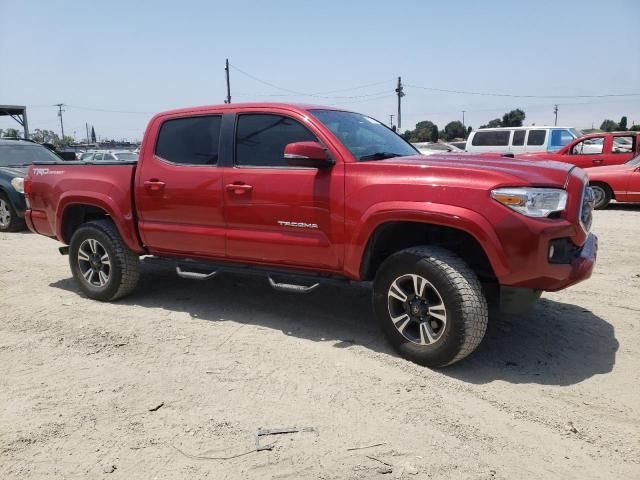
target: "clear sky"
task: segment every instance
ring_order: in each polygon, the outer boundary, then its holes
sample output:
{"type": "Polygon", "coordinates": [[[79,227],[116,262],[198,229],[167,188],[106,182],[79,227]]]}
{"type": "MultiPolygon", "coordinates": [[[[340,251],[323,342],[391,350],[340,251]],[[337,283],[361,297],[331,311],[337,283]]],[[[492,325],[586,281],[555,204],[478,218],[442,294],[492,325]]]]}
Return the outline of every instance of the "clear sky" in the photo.
{"type": "MultiPolygon", "coordinates": [[[[515,107],[526,110],[526,124],[553,124],[553,104],[559,103],[559,124],[584,128],[597,127],[605,117],[618,121],[623,114],[632,122],[640,123],[640,96],[611,98],[520,98],[443,93],[416,87],[521,95],[590,95],[640,93],[640,0],[541,0],[526,2],[499,0],[420,1],[276,0],[183,1],[0,0],[0,104],[27,104],[30,127],[60,131],[55,103],[65,103],[65,132],[83,137],[85,121],[94,125],[99,137],[139,139],[152,113],[176,107],[222,103],[225,96],[224,61],[227,56],[236,68],[280,88],[261,83],[232,68],[232,101],[284,101],[341,105],[388,122],[390,114],[396,114],[395,82],[399,74],[406,85],[401,129],[412,128],[418,120],[432,120],[442,128],[450,120],[460,119],[465,109],[465,124],[475,127],[515,107]]],[[[10,120],[2,119],[0,129],[14,126],[10,120]]]]}

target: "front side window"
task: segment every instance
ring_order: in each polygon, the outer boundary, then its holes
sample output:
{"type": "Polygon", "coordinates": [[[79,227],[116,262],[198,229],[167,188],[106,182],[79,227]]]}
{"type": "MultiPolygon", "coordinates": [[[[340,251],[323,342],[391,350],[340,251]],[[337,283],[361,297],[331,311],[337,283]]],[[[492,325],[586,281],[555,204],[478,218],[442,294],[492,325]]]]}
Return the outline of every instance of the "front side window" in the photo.
{"type": "Polygon", "coordinates": [[[102,161],[103,159],[104,154],[100,153],[96,153],[93,158],[93,161],[102,161]]]}
{"type": "Polygon", "coordinates": [[[604,146],[604,137],[596,137],[590,138],[577,143],[572,147],[571,152],[572,154],[577,155],[602,154],[604,146]]]}
{"type": "Polygon", "coordinates": [[[475,134],[472,141],[473,146],[509,146],[510,130],[495,130],[493,131],[480,131],[475,134]]]}
{"type": "Polygon", "coordinates": [[[93,159],[94,153],[85,153],[81,155],[80,160],[85,161],[89,161],[93,159]]]}
{"type": "Polygon", "coordinates": [[[156,144],[155,155],[165,160],[173,163],[191,165],[216,165],[218,160],[218,151],[221,121],[221,116],[203,116],[179,118],[165,121],[161,126],[156,144]]]}
{"type": "Polygon", "coordinates": [[[524,145],[525,135],[526,131],[524,130],[515,130],[514,133],[512,143],[513,146],[522,146],[524,145]]]}
{"type": "Polygon", "coordinates": [[[544,145],[546,137],[546,130],[529,130],[527,141],[527,146],[539,146],[544,145]]]}
{"type": "Polygon", "coordinates": [[[119,153],[115,154],[116,159],[120,161],[137,161],[138,159],[138,155],[134,153],[128,152],[122,152],[124,153],[119,153]]]}
{"type": "Polygon", "coordinates": [[[635,136],[617,136],[613,138],[612,153],[616,154],[619,153],[632,153],[633,151],[635,136]]]}
{"type": "Polygon", "coordinates": [[[284,151],[287,144],[306,141],[318,141],[316,137],[305,127],[298,122],[285,116],[270,114],[243,114],[238,117],[236,139],[236,165],[241,166],[266,167],[287,167],[288,165],[284,157],[284,151]]]}
{"type": "Polygon", "coordinates": [[[418,155],[416,149],[394,132],[381,123],[374,119],[358,113],[333,110],[310,110],[310,112],[332,132],[358,161],[369,161],[395,157],[418,155]]]}
{"type": "Polygon", "coordinates": [[[571,130],[565,129],[553,129],[551,132],[550,140],[548,149],[551,151],[557,150],[572,142],[576,138],[571,130]]]}

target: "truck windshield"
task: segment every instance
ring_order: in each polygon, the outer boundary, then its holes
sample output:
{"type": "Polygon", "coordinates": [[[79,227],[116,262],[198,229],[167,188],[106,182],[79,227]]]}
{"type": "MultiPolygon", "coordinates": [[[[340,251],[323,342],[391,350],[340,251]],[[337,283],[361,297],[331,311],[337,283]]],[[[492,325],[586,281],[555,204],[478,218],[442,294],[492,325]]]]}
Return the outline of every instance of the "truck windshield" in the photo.
{"type": "Polygon", "coordinates": [[[416,149],[394,132],[378,121],[366,116],[357,113],[331,110],[310,110],[310,112],[332,132],[345,146],[358,161],[380,160],[393,157],[417,155],[420,153],[416,149]]]}
{"type": "Polygon", "coordinates": [[[5,144],[0,146],[0,166],[26,166],[36,162],[57,162],[62,160],[58,156],[45,147],[36,144],[30,145],[19,144],[11,145],[5,144]]]}

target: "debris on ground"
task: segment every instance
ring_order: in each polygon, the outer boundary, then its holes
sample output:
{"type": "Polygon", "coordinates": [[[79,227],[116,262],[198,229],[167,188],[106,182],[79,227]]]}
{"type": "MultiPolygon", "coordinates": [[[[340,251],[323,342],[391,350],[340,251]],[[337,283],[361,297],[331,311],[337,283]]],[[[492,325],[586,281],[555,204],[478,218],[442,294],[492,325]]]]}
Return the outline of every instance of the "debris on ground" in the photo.
{"type": "Polygon", "coordinates": [[[164,402],[162,402],[153,407],[148,409],[149,412],[154,412],[158,410],[162,407],[164,406],[164,402]]]}

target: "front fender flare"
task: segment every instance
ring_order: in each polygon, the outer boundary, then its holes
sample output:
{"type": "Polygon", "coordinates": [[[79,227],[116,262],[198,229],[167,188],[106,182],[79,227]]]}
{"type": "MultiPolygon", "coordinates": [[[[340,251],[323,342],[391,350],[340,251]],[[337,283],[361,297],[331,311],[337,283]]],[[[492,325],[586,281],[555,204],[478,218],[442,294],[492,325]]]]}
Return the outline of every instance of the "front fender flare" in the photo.
{"type": "Polygon", "coordinates": [[[493,228],[486,218],[474,211],[460,207],[442,204],[426,202],[383,202],[371,206],[363,215],[356,230],[347,245],[345,256],[345,271],[350,278],[360,278],[362,264],[369,239],[376,229],[384,223],[405,221],[444,226],[464,231],[475,239],[483,249],[498,279],[508,272],[508,264],[502,245],[493,228]]]}

